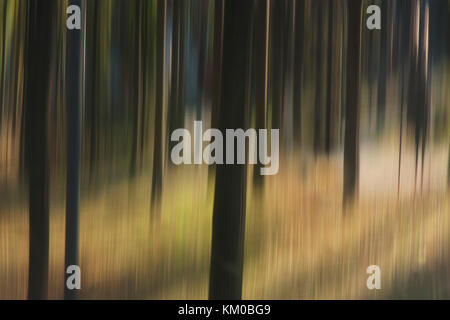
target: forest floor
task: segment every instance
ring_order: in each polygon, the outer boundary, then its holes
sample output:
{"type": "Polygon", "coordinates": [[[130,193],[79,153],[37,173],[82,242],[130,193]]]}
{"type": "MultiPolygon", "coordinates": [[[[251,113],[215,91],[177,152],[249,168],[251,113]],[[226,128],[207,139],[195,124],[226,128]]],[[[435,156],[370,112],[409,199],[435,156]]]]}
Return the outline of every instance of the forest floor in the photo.
{"type": "MultiPolygon", "coordinates": [[[[243,297],[249,299],[309,299],[450,298],[450,206],[446,182],[447,149],[435,148],[427,156],[422,187],[419,179],[414,193],[414,151],[406,147],[403,155],[400,194],[397,194],[398,168],[398,150],[394,143],[390,147],[362,146],[359,201],[350,209],[342,210],[342,153],[307,160],[295,155],[281,159],[279,174],[265,177],[265,188],[258,190],[252,188],[249,173],[249,189],[247,203],[246,234],[243,297]],[[381,290],[367,290],[368,265],[378,265],[381,270],[381,290]]],[[[161,211],[160,215],[150,214],[150,173],[145,171],[131,182],[106,183],[100,186],[82,188],[80,243],[80,264],[82,275],[80,298],[207,299],[214,181],[208,175],[207,167],[191,167],[169,169],[165,181],[161,211]]],[[[26,298],[28,262],[28,227],[27,204],[23,201],[0,207],[0,298],[26,298]]],[[[53,196],[51,203],[49,298],[62,298],[64,278],[64,198],[53,196]]],[[[53,184],[52,194],[65,194],[53,184]]]]}

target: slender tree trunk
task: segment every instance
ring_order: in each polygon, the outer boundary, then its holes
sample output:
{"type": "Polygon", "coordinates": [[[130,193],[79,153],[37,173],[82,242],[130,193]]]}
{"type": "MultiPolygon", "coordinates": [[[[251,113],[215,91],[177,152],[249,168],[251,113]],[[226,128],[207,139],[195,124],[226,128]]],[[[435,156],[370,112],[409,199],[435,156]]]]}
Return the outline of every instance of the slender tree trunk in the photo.
{"type": "Polygon", "coordinates": [[[162,150],[163,128],[164,96],[164,84],[165,62],[166,12],[166,0],[158,0],[157,5],[157,45],[156,68],[156,90],[155,113],[155,123],[153,165],[153,170],[151,196],[151,203],[158,212],[162,193],[163,167],[163,148],[162,150]]]}
{"type": "MultiPolygon", "coordinates": [[[[68,5],[76,5],[80,7],[82,12],[82,30],[67,30],[67,78],[66,82],[67,106],[67,176],[66,203],[65,266],[65,271],[69,265],[78,265],[79,235],[80,203],[80,181],[81,159],[81,122],[83,86],[84,80],[83,46],[85,26],[84,16],[85,4],[83,0],[70,0],[68,5]]],[[[65,273],[66,279],[64,286],[64,295],[65,299],[76,299],[77,295],[77,290],[69,290],[66,284],[67,278],[70,274],[65,273]]]]}
{"type": "MultiPolygon", "coordinates": [[[[216,179],[212,228],[211,268],[210,272],[209,299],[241,299],[244,251],[246,197],[246,165],[235,164],[233,165],[218,165],[216,169],[216,179]]],[[[248,75],[250,35],[250,26],[252,7],[252,1],[227,0],[225,4],[224,27],[222,89],[219,113],[219,129],[224,133],[226,128],[245,128],[247,123],[248,99],[247,93],[248,87],[248,75]]]]}
{"type": "Polygon", "coordinates": [[[2,11],[2,20],[3,18],[2,27],[2,32],[1,63],[0,86],[0,130],[2,127],[3,114],[4,106],[4,86],[5,80],[4,82],[5,72],[5,63],[6,35],[6,31],[7,9],[7,2],[3,0],[2,11]]]}
{"type": "Polygon", "coordinates": [[[386,89],[388,77],[388,62],[387,64],[388,56],[388,27],[387,23],[388,9],[388,1],[384,0],[381,3],[381,23],[380,56],[378,84],[377,111],[377,132],[380,133],[384,128],[385,123],[386,101],[386,89]]]}
{"type": "Polygon", "coordinates": [[[284,92],[283,79],[284,75],[283,58],[284,41],[283,40],[286,36],[284,33],[285,12],[286,0],[277,0],[271,2],[272,7],[271,12],[272,29],[271,32],[272,36],[271,45],[271,56],[272,66],[271,71],[272,85],[272,128],[280,128],[282,118],[283,98],[284,92]]]}
{"type": "Polygon", "coordinates": [[[301,139],[301,112],[302,108],[301,103],[302,95],[302,79],[303,57],[304,28],[304,14],[305,0],[296,0],[295,5],[295,44],[294,73],[294,80],[293,89],[294,93],[293,100],[293,118],[294,136],[294,140],[298,146],[300,145],[301,139]]]}
{"type": "MultiPolygon", "coordinates": [[[[254,38],[254,55],[255,97],[256,129],[266,129],[267,92],[267,78],[268,56],[268,32],[269,22],[268,24],[269,11],[268,0],[260,0],[255,2],[256,10],[254,38]]],[[[254,167],[254,182],[256,186],[262,186],[264,181],[263,177],[260,173],[260,169],[262,168],[262,164],[258,162],[254,167]]]]}
{"type": "Polygon", "coordinates": [[[315,92],[314,115],[314,154],[317,155],[322,149],[323,144],[322,139],[322,132],[321,128],[322,120],[322,101],[321,97],[322,89],[321,91],[322,79],[322,39],[323,35],[322,16],[324,7],[320,0],[316,3],[317,9],[317,19],[318,23],[317,32],[318,35],[317,40],[317,44],[316,48],[317,52],[316,57],[316,83],[315,92]]]}
{"type": "Polygon", "coordinates": [[[333,2],[329,0],[328,5],[329,10],[328,29],[328,44],[327,67],[327,96],[326,107],[325,142],[325,151],[328,156],[331,150],[331,115],[333,107],[333,101],[332,72],[332,68],[333,36],[333,2]]]}
{"type": "MultiPolygon", "coordinates": [[[[222,59],[223,35],[223,26],[224,4],[224,0],[215,0],[214,11],[214,27],[213,50],[213,69],[212,82],[213,80],[212,89],[211,128],[218,128],[218,117],[220,104],[221,94],[222,59]]],[[[208,175],[211,177],[214,171],[215,165],[210,165],[208,169],[208,175]]]]}
{"type": "Polygon", "coordinates": [[[93,49],[92,56],[93,64],[92,68],[93,90],[90,97],[90,107],[87,111],[90,115],[90,131],[89,135],[90,139],[90,151],[89,174],[92,179],[94,172],[96,163],[97,153],[97,114],[100,108],[99,102],[100,102],[99,96],[101,95],[100,89],[98,84],[100,79],[99,74],[100,70],[98,53],[99,51],[97,42],[99,33],[98,28],[98,21],[100,17],[98,13],[99,11],[99,1],[94,1],[93,26],[93,31],[92,29],[93,36],[92,51],[93,49]]]}
{"type": "MultiPolygon", "coordinates": [[[[179,120],[181,118],[178,112],[178,100],[179,94],[178,90],[179,82],[179,74],[180,76],[179,67],[179,60],[180,54],[179,50],[180,34],[180,22],[181,14],[180,9],[181,5],[181,1],[175,0],[173,2],[173,17],[172,46],[172,59],[171,82],[169,100],[169,110],[168,115],[169,119],[168,128],[168,132],[169,136],[175,129],[183,127],[179,120]]],[[[172,161],[168,161],[170,165],[172,161]]]]}
{"type": "Polygon", "coordinates": [[[359,99],[360,77],[360,57],[361,35],[362,7],[362,0],[353,0],[347,2],[348,6],[348,28],[349,32],[348,41],[346,83],[346,99],[345,122],[346,120],[345,131],[344,154],[344,182],[343,199],[344,205],[348,204],[355,196],[357,192],[359,175],[359,99]]]}
{"type": "Polygon", "coordinates": [[[48,266],[49,250],[49,200],[48,196],[49,174],[47,135],[48,93],[50,70],[50,62],[52,46],[52,36],[54,32],[54,15],[57,1],[52,0],[29,1],[28,4],[26,54],[25,103],[27,114],[27,131],[29,166],[29,265],[28,292],[28,299],[45,299],[47,295],[48,266]]]}
{"type": "Polygon", "coordinates": [[[216,0],[215,4],[214,13],[214,32],[213,55],[214,72],[213,75],[212,112],[211,127],[215,128],[217,127],[218,117],[221,95],[221,83],[222,63],[223,29],[224,1],[225,0],[216,0]]]}
{"type": "Polygon", "coordinates": [[[140,134],[140,116],[142,117],[141,111],[143,103],[142,94],[143,96],[142,77],[143,72],[142,59],[142,27],[143,19],[145,19],[143,7],[143,0],[139,0],[135,3],[134,14],[138,21],[134,24],[135,30],[135,47],[132,65],[134,70],[132,75],[130,76],[132,81],[132,88],[129,89],[132,93],[130,109],[132,110],[133,121],[132,122],[133,136],[131,144],[130,176],[132,179],[136,176],[138,165],[137,163],[138,159],[138,149],[140,134]]]}

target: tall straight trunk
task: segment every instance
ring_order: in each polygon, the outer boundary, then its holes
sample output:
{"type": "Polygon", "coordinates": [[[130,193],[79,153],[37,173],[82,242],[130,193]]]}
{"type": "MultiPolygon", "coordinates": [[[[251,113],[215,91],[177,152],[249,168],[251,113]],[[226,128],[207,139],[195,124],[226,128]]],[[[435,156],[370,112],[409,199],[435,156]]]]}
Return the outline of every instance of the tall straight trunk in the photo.
{"type": "MultiPolygon", "coordinates": [[[[65,271],[69,265],[78,265],[79,233],[80,205],[80,181],[81,159],[81,123],[83,84],[84,71],[83,57],[85,21],[84,20],[84,9],[85,3],[81,0],[70,0],[68,5],[76,5],[81,8],[83,20],[81,30],[67,30],[67,68],[66,72],[67,124],[67,178],[66,201],[65,267],[65,271]]],[[[77,295],[77,290],[69,290],[64,282],[64,295],[65,299],[76,299],[77,295]]],[[[70,274],[65,273],[67,279],[70,274]]]]}
{"type": "MultiPolygon", "coordinates": [[[[212,227],[212,241],[209,292],[209,299],[241,299],[242,285],[244,250],[246,198],[246,165],[234,164],[232,165],[217,165],[212,227]]],[[[253,1],[226,0],[225,4],[223,50],[223,63],[221,103],[219,110],[218,127],[223,132],[228,128],[245,128],[248,120],[248,76],[250,35],[250,25],[253,1]]]]}
{"type": "Polygon", "coordinates": [[[131,143],[130,178],[135,178],[137,170],[138,147],[140,132],[139,124],[140,125],[139,117],[143,115],[140,114],[143,102],[142,95],[143,90],[142,87],[142,75],[143,71],[142,60],[142,21],[146,18],[142,16],[144,12],[143,9],[143,0],[139,0],[135,3],[134,14],[137,18],[137,23],[134,23],[135,41],[135,45],[132,65],[133,67],[133,72],[131,76],[132,86],[130,89],[132,96],[129,100],[131,104],[132,115],[133,119],[132,124],[133,135],[131,143]]]}
{"type": "MultiPolygon", "coordinates": [[[[173,20],[172,18],[173,23],[172,40],[171,39],[172,47],[172,57],[171,80],[168,110],[168,118],[169,116],[168,125],[168,134],[170,135],[174,130],[183,126],[180,120],[181,116],[178,111],[178,100],[179,94],[178,90],[179,82],[179,77],[180,73],[179,70],[180,44],[180,22],[181,14],[180,9],[181,5],[181,1],[175,0],[173,2],[173,20]]],[[[169,160],[169,164],[171,163],[169,160]]]]}
{"type": "Polygon", "coordinates": [[[344,155],[344,181],[343,200],[345,205],[354,199],[358,188],[359,170],[359,101],[360,79],[360,57],[361,35],[362,5],[362,0],[353,0],[347,2],[348,6],[348,30],[349,34],[348,39],[346,83],[346,93],[345,128],[344,155]]]}
{"type": "Polygon", "coordinates": [[[90,31],[93,33],[92,48],[92,58],[93,62],[92,71],[93,90],[90,96],[90,107],[87,111],[90,115],[90,131],[89,135],[90,139],[90,150],[89,155],[90,159],[89,166],[89,175],[91,179],[93,177],[97,156],[97,131],[98,133],[97,125],[98,119],[97,114],[100,108],[100,101],[99,97],[101,93],[99,86],[100,72],[99,50],[97,41],[99,37],[98,22],[100,18],[99,9],[100,4],[99,1],[94,1],[93,16],[93,30],[90,31]]]}
{"type": "Polygon", "coordinates": [[[7,2],[3,0],[2,13],[2,32],[1,55],[1,61],[0,88],[0,129],[2,126],[3,115],[4,105],[4,89],[6,69],[5,65],[6,41],[6,31],[7,9],[7,2]]]}
{"type": "Polygon", "coordinates": [[[165,36],[166,30],[165,26],[166,22],[166,0],[158,0],[157,5],[157,40],[156,73],[155,124],[154,143],[153,166],[153,170],[151,194],[151,202],[152,206],[156,205],[154,210],[158,211],[162,193],[163,149],[162,150],[163,126],[164,98],[164,83],[165,61],[165,36]]]}
{"type": "Polygon", "coordinates": [[[284,33],[286,0],[279,0],[275,1],[272,1],[271,16],[272,25],[271,36],[271,58],[272,66],[271,70],[272,92],[272,128],[280,128],[282,116],[284,90],[283,81],[284,75],[283,58],[284,40],[286,36],[284,33]]]}
{"type": "Polygon", "coordinates": [[[388,26],[387,22],[388,10],[388,0],[383,0],[381,3],[381,24],[380,55],[379,71],[378,82],[378,86],[377,109],[377,130],[379,134],[384,127],[385,123],[386,101],[386,92],[388,76],[388,42],[388,26]]]}
{"type": "Polygon", "coordinates": [[[322,92],[321,88],[322,82],[321,83],[322,77],[322,40],[323,34],[322,17],[324,6],[320,1],[316,3],[317,9],[318,20],[317,35],[317,44],[316,48],[317,52],[316,57],[316,79],[315,92],[314,115],[314,139],[313,143],[314,153],[316,156],[322,148],[322,132],[321,128],[322,110],[322,101],[321,96],[322,92]]]}
{"type": "MultiPolygon", "coordinates": [[[[218,128],[218,117],[221,95],[221,87],[222,65],[223,30],[224,2],[224,0],[216,0],[214,6],[214,22],[213,55],[212,90],[211,105],[211,128],[218,128]]],[[[214,173],[215,165],[210,165],[208,169],[208,176],[210,176],[214,173]]]]}
{"type": "Polygon", "coordinates": [[[49,173],[47,134],[48,95],[51,57],[53,41],[52,40],[55,29],[54,22],[54,17],[57,1],[53,0],[28,1],[26,47],[25,104],[27,115],[27,131],[29,166],[29,265],[28,290],[28,299],[45,299],[47,295],[48,266],[49,250],[49,196],[48,191],[49,173]]]}
{"type": "Polygon", "coordinates": [[[223,32],[224,0],[218,0],[215,2],[214,15],[214,25],[213,60],[213,71],[212,102],[212,106],[211,127],[215,128],[217,127],[218,117],[221,95],[221,83],[222,61],[223,32]]]}
{"type": "Polygon", "coordinates": [[[294,52],[295,56],[294,59],[293,98],[293,118],[294,140],[298,146],[301,140],[301,117],[302,81],[303,55],[304,29],[304,20],[305,0],[296,0],[295,5],[295,47],[294,52]]]}
{"type": "MultiPolygon", "coordinates": [[[[268,56],[268,34],[269,22],[268,24],[269,11],[268,0],[260,0],[255,2],[256,10],[254,37],[254,58],[255,94],[255,105],[256,127],[257,130],[266,128],[267,92],[267,78],[268,56]]],[[[262,164],[258,162],[254,167],[254,182],[256,186],[261,186],[264,180],[262,175],[260,173],[260,169],[262,168],[262,164]]]]}
{"type": "Polygon", "coordinates": [[[327,91],[326,112],[325,135],[325,151],[327,155],[331,152],[331,117],[333,106],[333,94],[332,79],[333,75],[332,72],[332,68],[333,38],[333,2],[329,0],[328,5],[328,16],[328,32],[327,36],[328,38],[327,69],[327,91]]]}

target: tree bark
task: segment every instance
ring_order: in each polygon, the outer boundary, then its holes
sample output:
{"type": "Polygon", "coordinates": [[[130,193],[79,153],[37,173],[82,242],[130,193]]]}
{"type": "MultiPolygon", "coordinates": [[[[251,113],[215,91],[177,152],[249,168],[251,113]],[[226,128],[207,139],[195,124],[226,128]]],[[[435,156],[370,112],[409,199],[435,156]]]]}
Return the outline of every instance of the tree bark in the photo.
{"type": "MultiPolygon", "coordinates": [[[[256,10],[254,38],[254,60],[255,102],[256,130],[262,129],[266,128],[267,93],[267,82],[268,36],[268,0],[260,0],[255,2],[256,10]]],[[[258,162],[254,167],[254,184],[257,186],[262,186],[264,179],[259,170],[264,166],[258,162]]]]}
{"type": "Polygon", "coordinates": [[[332,69],[332,65],[333,61],[332,57],[333,49],[333,2],[329,0],[328,5],[328,16],[328,38],[327,69],[327,97],[326,106],[325,141],[325,152],[328,156],[331,151],[331,116],[333,108],[333,89],[332,76],[333,78],[332,69]]]}
{"type": "MultiPolygon", "coordinates": [[[[80,0],[70,0],[69,5],[76,5],[80,7],[82,12],[82,30],[67,30],[67,80],[66,84],[67,112],[67,178],[66,201],[65,266],[65,271],[69,265],[78,265],[79,235],[80,203],[80,181],[81,159],[81,123],[83,84],[84,71],[83,59],[84,23],[84,10],[85,2],[80,0]]],[[[64,295],[65,299],[76,299],[77,295],[77,290],[69,290],[65,281],[64,286],[64,295]]],[[[66,282],[69,274],[65,273],[66,282]]]]}
{"type": "Polygon", "coordinates": [[[316,81],[315,92],[314,115],[314,142],[313,140],[314,155],[317,155],[322,149],[323,144],[322,139],[322,132],[321,127],[322,121],[322,101],[321,97],[322,89],[321,91],[322,69],[322,40],[323,34],[322,17],[324,5],[320,1],[316,2],[318,19],[317,17],[318,24],[317,31],[316,60],[316,81]]]}
{"type": "Polygon", "coordinates": [[[362,0],[353,0],[347,2],[348,6],[348,28],[349,32],[348,41],[346,83],[346,98],[345,123],[344,162],[344,182],[343,199],[344,205],[348,204],[355,196],[358,188],[359,170],[359,99],[360,77],[360,57],[361,35],[362,7],[362,0]]]}
{"type": "Polygon", "coordinates": [[[154,153],[153,156],[153,170],[151,194],[151,203],[155,210],[158,211],[162,193],[162,189],[163,153],[162,147],[163,131],[163,125],[164,99],[164,84],[165,62],[165,37],[166,30],[165,26],[166,22],[166,0],[158,0],[157,5],[157,42],[156,71],[156,90],[155,113],[154,153]]]}
{"type": "Polygon", "coordinates": [[[52,38],[54,31],[54,16],[57,1],[52,0],[29,1],[28,4],[26,54],[25,103],[27,114],[27,131],[29,166],[29,262],[28,299],[45,299],[47,295],[48,266],[49,250],[49,200],[48,196],[49,174],[47,135],[48,93],[52,45],[52,38]]]}
{"type": "Polygon", "coordinates": [[[305,5],[304,0],[296,0],[295,5],[295,44],[294,73],[294,77],[293,79],[294,83],[293,110],[293,114],[294,140],[298,146],[300,145],[301,139],[301,112],[302,108],[301,104],[302,94],[302,79],[303,57],[304,28],[304,9],[305,5]]]}
{"type": "MultiPolygon", "coordinates": [[[[242,285],[244,247],[246,196],[246,165],[235,164],[233,165],[217,165],[212,227],[211,267],[210,272],[209,299],[241,299],[242,285]]],[[[219,129],[224,133],[226,128],[246,128],[248,113],[248,75],[250,35],[250,25],[253,1],[226,0],[225,4],[223,50],[223,63],[221,104],[219,111],[219,129]]]]}

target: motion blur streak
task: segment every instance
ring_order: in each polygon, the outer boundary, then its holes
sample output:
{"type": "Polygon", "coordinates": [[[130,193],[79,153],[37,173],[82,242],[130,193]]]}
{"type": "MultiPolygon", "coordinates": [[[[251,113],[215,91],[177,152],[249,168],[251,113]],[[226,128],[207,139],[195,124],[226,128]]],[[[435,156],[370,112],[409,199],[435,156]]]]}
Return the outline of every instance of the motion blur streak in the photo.
{"type": "Polygon", "coordinates": [[[68,222],[68,247],[77,251],[81,275],[80,299],[110,298],[125,299],[201,299],[220,297],[287,299],[450,299],[450,89],[450,61],[449,42],[450,0],[247,0],[128,0],[83,1],[81,31],[66,29],[68,0],[23,1],[0,0],[0,299],[24,299],[29,297],[29,280],[48,269],[48,282],[43,275],[32,285],[35,298],[63,299],[65,282],[66,200],[68,123],[81,122],[81,171],[71,178],[81,180],[80,201],[75,195],[71,207],[80,209],[79,229],[68,222]],[[260,175],[261,164],[235,164],[227,169],[218,165],[174,165],[169,154],[176,143],[169,137],[179,127],[194,132],[193,122],[202,121],[203,128],[279,129],[279,172],[274,175],[260,175]],[[366,269],[373,264],[381,268],[381,290],[368,290],[366,269]],[[82,32],[82,55],[68,55],[69,32],[82,32]],[[368,5],[380,7],[380,29],[367,29],[368,5]],[[70,117],[68,93],[80,92],[81,117],[70,117]],[[33,63],[33,54],[46,54],[47,63],[33,63]],[[68,73],[69,60],[81,67],[80,72],[68,73]],[[30,228],[49,237],[33,237],[30,249],[30,228]],[[81,88],[68,90],[79,74],[81,88]],[[48,213],[49,221],[37,219],[35,212],[48,213]],[[39,164],[49,172],[35,171],[39,164]],[[29,194],[37,198],[29,204],[29,194]]]}

